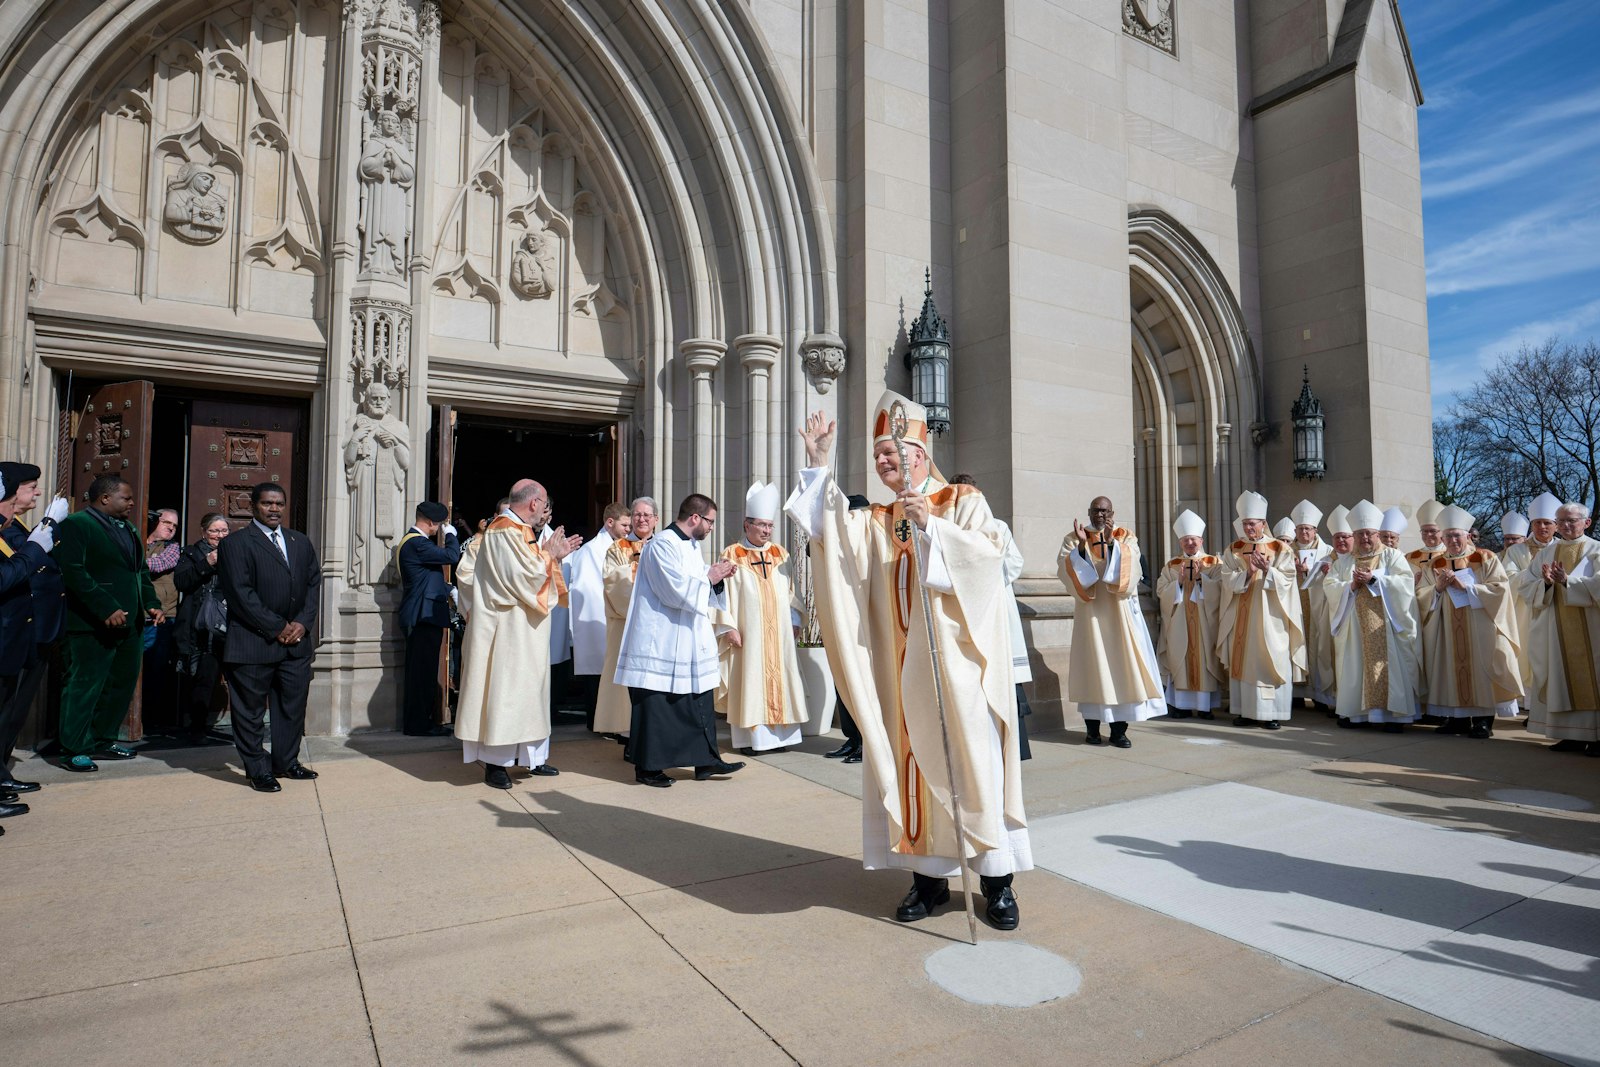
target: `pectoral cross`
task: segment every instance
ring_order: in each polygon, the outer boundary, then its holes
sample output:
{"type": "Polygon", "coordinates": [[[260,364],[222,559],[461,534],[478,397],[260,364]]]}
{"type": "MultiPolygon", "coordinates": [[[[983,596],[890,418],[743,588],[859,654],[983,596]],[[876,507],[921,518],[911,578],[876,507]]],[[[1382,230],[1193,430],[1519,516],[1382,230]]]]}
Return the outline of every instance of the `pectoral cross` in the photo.
{"type": "Polygon", "coordinates": [[[762,555],[751,563],[751,567],[760,567],[764,581],[769,575],[769,570],[773,564],[762,555]]]}
{"type": "Polygon", "coordinates": [[[1197,563],[1191,559],[1185,564],[1187,571],[1187,576],[1188,580],[1191,584],[1197,579],[1197,563]]]}

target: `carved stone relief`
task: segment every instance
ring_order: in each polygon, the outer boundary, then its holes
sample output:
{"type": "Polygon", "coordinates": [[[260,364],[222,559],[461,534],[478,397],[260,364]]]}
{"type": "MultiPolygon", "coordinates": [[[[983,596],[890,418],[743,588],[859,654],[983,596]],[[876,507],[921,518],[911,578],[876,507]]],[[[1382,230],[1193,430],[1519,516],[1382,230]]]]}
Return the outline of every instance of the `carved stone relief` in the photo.
{"type": "Polygon", "coordinates": [[[208,167],[194,163],[184,163],[167,185],[164,216],[175,235],[191,243],[201,245],[211,244],[222,237],[227,228],[227,206],[222,192],[216,188],[216,174],[208,167]]]}
{"type": "Polygon", "coordinates": [[[547,299],[554,295],[558,276],[557,258],[558,244],[554,236],[541,227],[527,232],[521,239],[513,256],[511,281],[513,290],[527,299],[547,299]]]}
{"type": "Polygon", "coordinates": [[[410,430],[395,412],[399,395],[410,382],[410,309],[401,303],[365,302],[352,306],[352,344],[350,375],[359,399],[359,410],[352,420],[342,445],[346,487],[350,495],[351,534],[348,579],[353,586],[368,587],[383,583],[395,543],[405,533],[405,485],[411,459],[410,430]]]}
{"type": "Polygon", "coordinates": [[[842,339],[831,333],[809,335],[802,347],[802,361],[809,379],[819,394],[827,394],[846,368],[846,353],[842,339]]]}
{"type": "Polygon", "coordinates": [[[1127,34],[1152,45],[1172,55],[1176,55],[1173,9],[1176,0],[1124,0],[1123,7],[1124,30],[1127,34]]]}
{"type": "Polygon", "coordinates": [[[365,140],[359,167],[362,190],[358,227],[361,235],[361,264],[363,272],[395,276],[402,275],[409,257],[412,225],[412,191],[416,177],[415,159],[411,142],[411,124],[392,109],[378,111],[372,123],[372,131],[365,140]]]}

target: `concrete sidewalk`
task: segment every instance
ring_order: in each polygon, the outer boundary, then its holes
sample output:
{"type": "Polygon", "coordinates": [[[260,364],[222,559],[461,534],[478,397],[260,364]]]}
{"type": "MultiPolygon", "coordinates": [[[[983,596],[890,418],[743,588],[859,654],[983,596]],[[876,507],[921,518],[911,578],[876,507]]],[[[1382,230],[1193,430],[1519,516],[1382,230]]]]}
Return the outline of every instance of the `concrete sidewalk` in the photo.
{"type": "MultiPolygon", "coordinates": [[[[307,742],[306,758],[322,776],[266,796],[248,789],[228,748],[160,753],[80,777],[28,760],[15,773],[48,782],[0,844],[0,1064],[598,1064],[761,1063],[1274,1064],[1544,1064],[1552,1061],[1043,869],[1017,877],[1024,924],[1016,935],[982,929],[983,939],[1017,938],[1067,958],[1084,973],[1078,995],[1027,1009],[980,1007],[947,995],[924,977],[923,960],[966,934],[959,907],[909,927],[890,918],[908,878],[860,869],[859,769],[820,758],[836,741],[808,738],[803,750],[762,758],[731,779],[653,790],[635,786],[616,745],[563,726],[551,758],[563,774],[492,791],[453,744],[383,735],[307,742]]],[[[1083,747],[1078,729],[1041,734],[1025,772],[1030,822],[1223,781],[1587,855],[1600,853],[1600,761],[1554,754],[1516,730],[1486,741],[1337,729],[1322,715],[1301,713],[1276,734],[1194,721],[1141,724],[1128,751],[1083,747]],[[1555,792],[1566,802],[1503,790],[1555,792]]]]}

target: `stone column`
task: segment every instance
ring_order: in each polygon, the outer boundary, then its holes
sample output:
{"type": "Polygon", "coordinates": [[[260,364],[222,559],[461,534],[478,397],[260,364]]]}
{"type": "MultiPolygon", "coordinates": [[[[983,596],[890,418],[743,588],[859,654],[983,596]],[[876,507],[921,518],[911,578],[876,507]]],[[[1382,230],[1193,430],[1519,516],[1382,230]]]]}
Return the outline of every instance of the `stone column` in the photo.
{"type": "Polygon", "coordinates": [[[746,466],[748,479],[770,480],[768,448],[769,427],[769,388],[772,369],[775,365],[781,348],[779,337],[761,334],[746,334],[735,338],[734,345],[747,376],[746,404],[747,426],[746,466]]]}
{"type": "MultiPolygon", "coordinates": [[[[678,348],[690,373],[691,417],[691,458],[688,492],[712,493],[715,487],[713,466],[715,417],[713,377],[728,347],[724,342],[710,338],[691,338],[682,342],[678,348]]],[[[670,504],[664,503],[663,507],[670,508],[670,504]]]]}

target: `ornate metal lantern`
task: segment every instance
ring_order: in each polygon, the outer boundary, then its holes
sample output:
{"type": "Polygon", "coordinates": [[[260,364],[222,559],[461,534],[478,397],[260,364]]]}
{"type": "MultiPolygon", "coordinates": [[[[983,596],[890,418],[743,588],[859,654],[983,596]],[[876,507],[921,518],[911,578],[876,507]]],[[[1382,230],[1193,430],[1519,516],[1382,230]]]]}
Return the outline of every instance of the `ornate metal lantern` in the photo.
{"type": "Polygon", "coordinates": [[[925,275],[925,296],[921,311],[911,326],[905,364],[911,372],[912,399],[927,409],[929,431],[940,436],[950,428],[950,411],[951,353],[949,329],[936,308],[932,294],[930,269],[925,275]]]}
{"type": "Polygon", "coordinates": [[[1326,473],[1324,446],[1324,417],[1321,403],[1311,390],[1309,384],[1309,366],[1304,369],[1302,390],[1292,409],[1294,453],[1294,478],[1299,479],[1322,479],[1326,473]]]}

